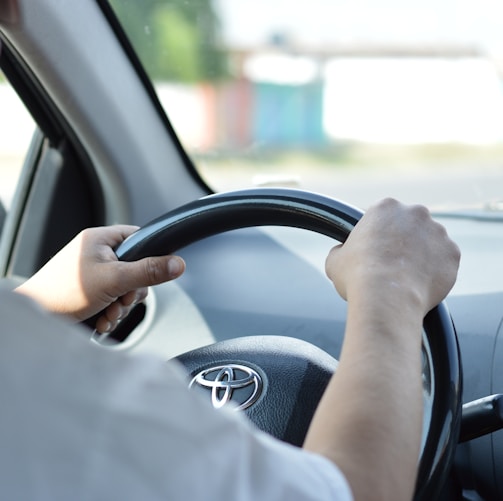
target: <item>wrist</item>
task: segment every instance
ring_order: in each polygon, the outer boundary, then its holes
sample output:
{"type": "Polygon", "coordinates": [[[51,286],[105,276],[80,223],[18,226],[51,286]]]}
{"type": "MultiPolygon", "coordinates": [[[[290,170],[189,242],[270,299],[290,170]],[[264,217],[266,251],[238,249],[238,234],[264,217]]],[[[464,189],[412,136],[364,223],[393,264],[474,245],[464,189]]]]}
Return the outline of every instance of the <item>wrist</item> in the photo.
{"type": "Polygon", "coordinates": [[[398,274],[389,271],[381,267],[379,272],[362,272],[360,279],[353,280],[347,285],[346,292],[346,298],[349,303],[354,302],[364,305],[368,304],[377,306],[381,309],[404,310],[414,317],[421,321],[430,309],[430,299],[428,295],[428,291],[406,272],[398,274]]]}
{"type": "Polygon", "coordinates": [[[400,346],[411,353],[415,353],[420,345],[424,317],[427,312],[424,301],[414,288],[402,286],[398,283],[384,283],[380,280],[378,284],[367,284],[363,287],[355,287],[354,291],[348,291],[348,314],[347,321],[354,332],[358,332],[360,336],[367,338],[366,343],[381,343],[387,340],[391,342],[392,349],[399,349],[400,346]]]}

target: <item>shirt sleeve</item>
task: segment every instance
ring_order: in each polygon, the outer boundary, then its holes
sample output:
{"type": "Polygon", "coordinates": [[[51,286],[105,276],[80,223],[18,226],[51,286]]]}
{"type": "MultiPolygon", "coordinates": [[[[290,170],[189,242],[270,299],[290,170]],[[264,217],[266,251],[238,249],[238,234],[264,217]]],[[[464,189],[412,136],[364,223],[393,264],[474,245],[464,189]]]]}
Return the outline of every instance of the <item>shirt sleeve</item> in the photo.
{"type": "Polygon", "coordinates": [[[2,334],[0,356],[0,394],[5,405],[0,415],[0,439],[8,456],[0,454],[0,468],[2,472],[1,496],[6,499],[101,500],[115,499],[184,500],[280,501],[325,500],[350,501],[352,497],[348,483],[338,468],[325,458],[279,441],[257,430],[239,413],[214,409],[202,398],[189,390],[178,366],[149,356],[137,356],[107,351],[91,344],[80,330],[46,314],[15,294],[0,294],[2,309],[2,334]]]}

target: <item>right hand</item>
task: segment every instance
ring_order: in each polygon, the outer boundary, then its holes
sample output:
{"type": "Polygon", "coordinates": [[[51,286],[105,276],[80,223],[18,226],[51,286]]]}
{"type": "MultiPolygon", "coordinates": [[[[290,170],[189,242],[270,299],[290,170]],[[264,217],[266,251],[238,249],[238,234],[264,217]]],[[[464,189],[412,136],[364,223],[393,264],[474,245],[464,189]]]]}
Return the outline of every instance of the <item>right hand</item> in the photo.
{"type": "Polygon", "coordinates": [[[388,297],[392,300],[408,298],[421,308],[424,315],[443,300],[455,283],[460,257],[460,252],[457,246],[448,236],[444,227],[432,219],[427,209],[422,206],[406,206],[392,199],[385,199],[369,209],[357,224],[345,243],[332,249],[326,261],[326,272],[341,296],[347,300],[354,294],[359,295],[370,289],[370,294],[380,293],[378,298],[388,297]]]}

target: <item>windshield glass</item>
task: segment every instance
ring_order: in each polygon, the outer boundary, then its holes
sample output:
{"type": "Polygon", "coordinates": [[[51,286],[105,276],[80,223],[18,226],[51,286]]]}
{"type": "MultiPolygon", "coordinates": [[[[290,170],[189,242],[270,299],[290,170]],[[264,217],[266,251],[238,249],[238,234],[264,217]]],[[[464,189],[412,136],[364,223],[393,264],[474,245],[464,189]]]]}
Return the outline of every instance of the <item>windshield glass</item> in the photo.
{"type": "Polygon", "coordinates": [[[174,128],[202,177],[216,191],[258,186],[291,186],[328,194],[364,208],[383,196],[392,196],[409,203],[422,203],[436,209],[480,208],[497,210],[503,197],[503,31],[501,27],[503,5],[500,1],[434,0],[354,0],[316,0],[293,2],[282,0],[155,0],[145,1],[111,0],[112,6],[151,80],[174,128]]]}

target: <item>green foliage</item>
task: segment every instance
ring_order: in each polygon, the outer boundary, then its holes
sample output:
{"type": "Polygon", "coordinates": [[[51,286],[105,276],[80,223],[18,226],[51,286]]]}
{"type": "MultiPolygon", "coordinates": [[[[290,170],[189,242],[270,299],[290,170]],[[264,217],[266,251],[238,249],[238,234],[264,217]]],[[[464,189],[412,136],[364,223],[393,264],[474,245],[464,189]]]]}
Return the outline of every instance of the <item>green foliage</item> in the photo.
{"type": "Polygon", "coordinates": [[[210,0],[110,0],[111,5],[148,73],[152,79],[183,82],[189,82],[215,80],[224,77],[226,73],[226,56],[219,44],[219,21],[210,0]]]}
{"type": "Polygon", "coordinates": [[[198,35],[196,27],[192,24],[177,10],[161,5],[156,11],[153,23],[153,31],[157,34],[158,50],[155,54],[155,65],[158,75],[170,80],[183,81],[194,81],[202,78],[201,69],[200,52],[198,48],[198,35]]]}

